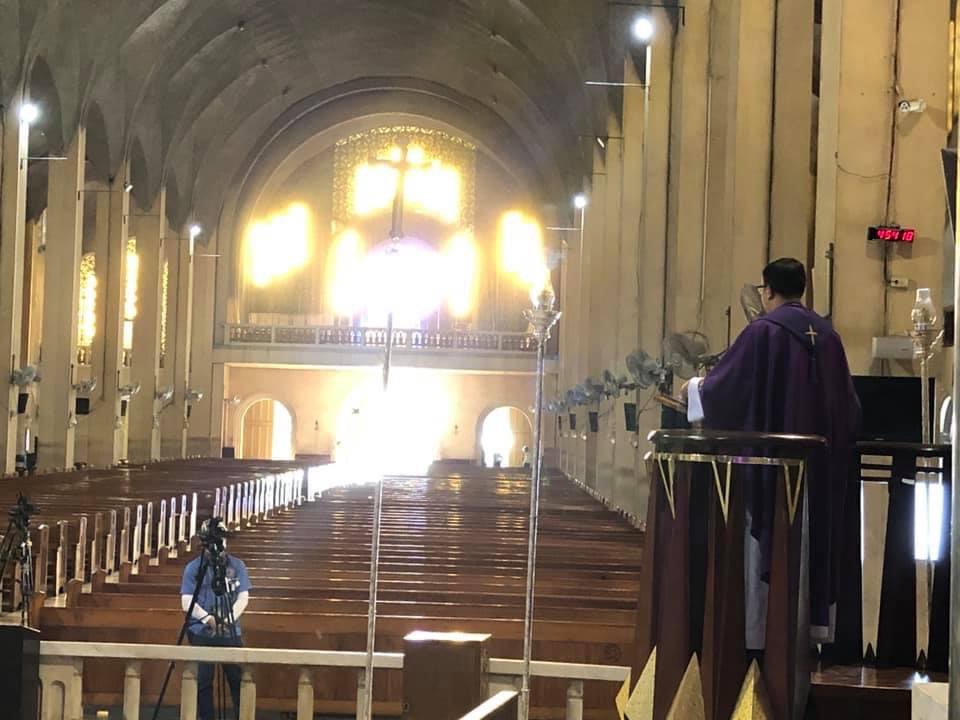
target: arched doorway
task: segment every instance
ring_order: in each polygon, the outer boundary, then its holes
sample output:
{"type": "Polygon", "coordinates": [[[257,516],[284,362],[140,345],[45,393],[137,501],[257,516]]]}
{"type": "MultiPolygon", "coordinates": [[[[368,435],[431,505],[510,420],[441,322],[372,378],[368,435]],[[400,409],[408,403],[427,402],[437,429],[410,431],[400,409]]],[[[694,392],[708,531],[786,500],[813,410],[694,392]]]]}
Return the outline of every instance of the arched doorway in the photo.
{"type": "Polygon", "coordinates": [[[522,467],[524,463],[523,447],[532,448],[533,442],[533,432],[531,420],[520,409],[510,406],[502,406],[490,411],[482,420],[480,428],[480,443],[483,467],[522,467]]]}
{"type": "Polygon", "coordinates": [[[275,400],[267,398],[252,403],[243,414],[240,450],[240,457],[245,459],[288,460],[294,459],[293,435],[293,418],[286,406],[275,400]]]}

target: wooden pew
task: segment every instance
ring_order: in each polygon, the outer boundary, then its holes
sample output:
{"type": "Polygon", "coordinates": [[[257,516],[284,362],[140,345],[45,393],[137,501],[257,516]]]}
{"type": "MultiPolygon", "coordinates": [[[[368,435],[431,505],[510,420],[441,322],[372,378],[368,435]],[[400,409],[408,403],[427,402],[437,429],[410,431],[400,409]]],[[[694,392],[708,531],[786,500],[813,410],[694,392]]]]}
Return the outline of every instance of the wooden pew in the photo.
{"type": "MultiPolygon", "coordinates": [[[[491,652],[500,657],[521,657],[528,480],[479,472],[473,478],[460,471],[459,477],[404,478],[386,485],[380,575],[377,650],[401,651],[403,636],[412,630],[459,630],[492,634],[491,652]]],[[[321,501],[264,519],[228,540],[228,549],[247,563],[254,585],[251,605],[243,622],[247,646],[364,650],[365,645],[371,499],[368,486],[330,488],[321,501]]],[[[562,478],[551,478],[544,488],[538,568],[534,656],[538,659],[611,664],[630,662],[643,535],[562,478]]],[[[184,556],[102,585],[95,593],[75,595],[69,608],[45,608],[42,617],[44,637],[55,639],[172,643],[182,620],[178,599],[184,556]]],[[[334,712],[349,706],[356,694],[355,674],[332,670],[317,686],[317,711],[334,712]]],[[[533,685],[533,704],[543,713],[561,714],[567,686],[561,681],[542,680],[533,685]]],[[[610,686],[587,684],[585,700],[588,715],[608,716],[613,700],[610,686]]],[[[375,698],[387,708],[399,708],[399,675],[375,681],[375,698]]],[[[118,675],[91,667],[87,687],[100,698],[120,691],[109,679],[118,675]]],[[[296,690],[278,679],[262,684],[271,691],[268,706],[284,707],[296,699],[296,690]]]]}

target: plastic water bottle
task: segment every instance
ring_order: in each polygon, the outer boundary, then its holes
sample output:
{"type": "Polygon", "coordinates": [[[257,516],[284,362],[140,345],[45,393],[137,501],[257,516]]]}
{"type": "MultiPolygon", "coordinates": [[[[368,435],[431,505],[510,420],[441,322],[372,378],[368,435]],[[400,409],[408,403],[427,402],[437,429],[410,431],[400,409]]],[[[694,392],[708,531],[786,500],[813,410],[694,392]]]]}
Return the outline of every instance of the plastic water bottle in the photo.
{"type": "Polygon", "coordinates": [[[921,288],[917,290],[916,300],[911,313],[911,318],[914,334],[921,336],[930,332],[936,327],[937,317],[936,309],[932,300],[929,288],[921,288]]]}

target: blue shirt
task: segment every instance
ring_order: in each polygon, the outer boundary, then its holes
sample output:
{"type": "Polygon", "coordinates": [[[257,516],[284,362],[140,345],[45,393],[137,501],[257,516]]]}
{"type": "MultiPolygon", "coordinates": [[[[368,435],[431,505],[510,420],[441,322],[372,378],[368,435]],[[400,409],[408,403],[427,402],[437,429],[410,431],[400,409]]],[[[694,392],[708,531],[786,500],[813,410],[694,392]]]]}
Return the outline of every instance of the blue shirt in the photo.
{"type": "MultiPolygon", "coordinates": [[[[252,588],[246,566],[241,560],[228,554],[227,559],[226,575],[227,593],[226,598],[232,608],[238,594],[242,592],[247,592],[252,588]]],[[[207,612],[212,614],[215,608],[215,595],[213,591],[213,568],[208,565],[206,569],[197,599],[197,605],[207,612]]],[[[181,586],[181,595],[187,595],[192,596],[196,588],[197,577],[201,559],[197,557],[187,564],[184,570],[181,586]]],[[[198,635],[211,634],[207,625],[193,616],[187,630],[192,634],[198,635]]],[[[235,627],[237,636],[241,634],[239,619],[235,627]]]]}

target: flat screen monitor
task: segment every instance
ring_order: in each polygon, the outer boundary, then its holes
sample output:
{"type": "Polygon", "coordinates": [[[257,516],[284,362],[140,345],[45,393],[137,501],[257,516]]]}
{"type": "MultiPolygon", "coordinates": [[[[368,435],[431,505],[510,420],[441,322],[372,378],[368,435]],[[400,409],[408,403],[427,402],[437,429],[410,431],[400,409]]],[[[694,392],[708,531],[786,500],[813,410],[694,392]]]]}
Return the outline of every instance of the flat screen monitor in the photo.
{"type": "MultiPolygon", "coordinates": [[[[922,441],[921,380],[915,377],[892,377],[854,376],[854,385],[862,407],[862,424],[859,439],[918,443],[922,441]]],[[[930,416],[936,424],[936,409],[935,380],[930,378],[930,416]]]]}

